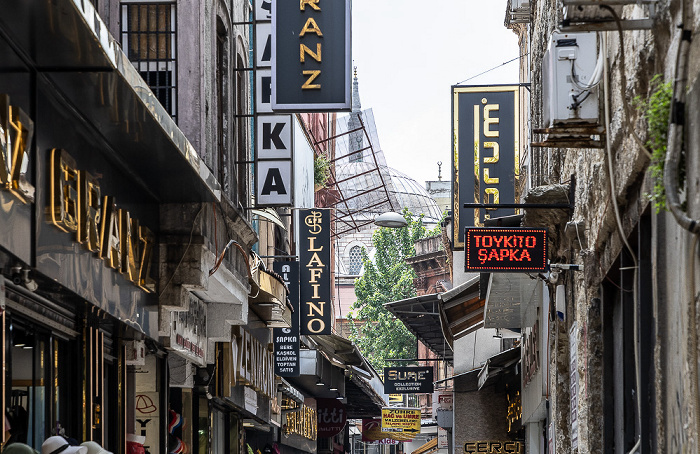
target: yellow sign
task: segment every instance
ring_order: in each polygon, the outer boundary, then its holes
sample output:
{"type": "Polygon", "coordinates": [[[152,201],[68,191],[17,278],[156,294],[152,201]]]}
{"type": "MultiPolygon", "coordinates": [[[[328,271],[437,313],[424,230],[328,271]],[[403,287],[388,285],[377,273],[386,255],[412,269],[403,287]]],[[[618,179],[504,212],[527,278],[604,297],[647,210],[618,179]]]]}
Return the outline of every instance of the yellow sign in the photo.
{"type": "Polygon", "coordinates": [[[402,404],[404,401],[404,395],[402,394],[389,394],[389,403],[392,404],[402,404]]]}
{"type": "Polygon", "coordinates": [[[382,432],[396,432],[413,434],[419,434],[421,430],[421,413],[420,409],[406,408],[382,408],[382,432]]]}

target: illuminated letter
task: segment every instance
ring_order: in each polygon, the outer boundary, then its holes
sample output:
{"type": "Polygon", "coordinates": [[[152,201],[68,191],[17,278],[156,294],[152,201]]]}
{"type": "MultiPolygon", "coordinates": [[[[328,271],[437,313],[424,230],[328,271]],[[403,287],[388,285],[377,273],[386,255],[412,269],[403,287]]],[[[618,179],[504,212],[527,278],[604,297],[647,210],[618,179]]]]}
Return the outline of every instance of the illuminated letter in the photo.
{"type": "Polygon", "coordinates": [[[492,148],[493,150],[493,156],[491,157],[484,157],[484,163],[490,164],[488,163],[494,164],[499,162],[499,144],[496,142],[484,142],[484,148],[492,148]]]}
{"type": "Polygon", "coordinates": [[[321,317],[323,317],[324,313],[324,308],[325,302],[319,302],[318,305],[317,305],[312,302],[308,302],[306,303],[308,306],[309,310],[308,315],[309,317],[314,316],[314,312],[315,312],[321,317]]]}
{"type": "Polygon", "coordinates": [[[306,266],[310,268],[310,267],[315,266],[323,267],[325,266],[320,259],[320,258],[316,252],[314,252],[310,260],[306,266]]]}
{"type": "Polygon", "coordinates": [[[322,52],[321,54],[322,46],[321,42],[316,44],[316,53],[312,52],[311,49],[304,44],[300,43],[300,62],[305,64],[305,54],[309,54],[313,59],[320,63],[321,63],[322,59],[322,52]]]}
{"type": "Polygon", "coordinates": [[[78,173],[78,195],[79,217],[77,239],[79,243],[84,244],[89,251],[96,252],[100,250],[100,238],[99,234],[100,216],[100,203],[101,195],[98,181],[87,171],[81,170],[78,173]]]}
{"type": "Polygon", "coordinates": [[[490,115],[491,111],[499,111],[499,104],[489,104],[484,107],[484,137],[499,137],[499,131],[493,131],[490,129],[490,125],[495,124],[499,124],[499,118],[491,118],[490,115]]]}
{"type": "Polygon", "coordinates": [[[496,188],[488,188],[484,190],[485,194],[485,203],[499,204],[500,195],[499,194],[499,190],[496,188]]]}
{"type": "Polygon", "coordinates": [[[309,76],[307,80],[304,83],[301,88],[304,89],[320,89],[322,85],[318,84],[311,84],[316,78],[320,76],[322,70],[305,70],[301,73],[306,76],[309,76]]]}
{"type": "Polygon", "coordinates": [[[34,188],[24,179],[28,166],[28,155],[34,131],[34,125],[32,121],[22,109],[11,105],[9,95],[0,95],[0,185],[14,194],[24,203],[34,202],[34,188]]]}
{"type": "Polygon", "coordinates": [[[78,228],[78,192],[76,187],[77,183],[77,174],[75,162],[71,156],[63,150],[59,149],[52,149],[50,153],[49,174],[49,181],[50,189],[48,213],[49,221],[57,227],[66,232],[75,232],[78,228]]]}
{"type": "Polygon", "coordinates": [[[305,24],[299,36],[304,37],[307,32],[312,32],[317,34],[317,36],[322,37],[323,35],[315,20],[313,18],[309,18],[305,24]]]}
{"type": "Polygon", "coordinates": [[[319,5],[318,7],[318,4],[320,0],[300,0],[300,9],[301,11],[305,11],[305,5],[308,5],[315,10],[320,11],[321,9],[319,5]]]}
{"type": "Polygon", "coordinates": [[[323,250],[323,246],[321,246],[317,248],[315,246],[315,241],[316,237],[309,237],[309,247],[308,251],[321,251],[323,250]]]}
{"type": "Polygon", "coordinates": [[[492,178],[489,175],[489,170],[488,168],[484,168],[484,182],[487,184],[498,184],[500,179],[496,177],[492,178]]]}
{"type": "Polygon", "coordinates": [[[146,226],[139,226],[139,236],[140,248],[139,272],[137,285],[144,290],[150,293],[155,292],[155,282],[151,277],[151,267],[153,246],[155,241],[152,233],[146,226]]]}
{"type": "Polygon", "coordinates": [[[105,260],[108,266],[115,269],[120,269],[121,262],[120,239],[120,230],[118,214],[113,197],[107,196],[103,197],[102,213],[101,236],[101,246],[100,257],[105,260]]]}
{"type": "Polygon", "coordinates": [[[120,229],[121,263],[120,265],[121,271],[129,281],[136,283],[138,286],[138,277],[136,265],[136,250],[138,237],[134,235],[138,233],[138,220],[132,220],[128,211],[123,209],[118,210],[120,229]]]}
{"type": "Polygon", "coordinates": [[[314,319],[310,321],[309,321],[307,325],[309,332],[315,333],[319,333],[323,331],[325,327],[325,323],[320,319],[314,319]],[[314,329],[313,327],[314,323],[318,323],[318,329],[314,329]]]}
{"type": "Polygon", "coordinates": [[[318,279],[321,278],[322,273],[322,269],[311,269],[310,272],[309,283],[314,283],[318,282],[318,279]]]}

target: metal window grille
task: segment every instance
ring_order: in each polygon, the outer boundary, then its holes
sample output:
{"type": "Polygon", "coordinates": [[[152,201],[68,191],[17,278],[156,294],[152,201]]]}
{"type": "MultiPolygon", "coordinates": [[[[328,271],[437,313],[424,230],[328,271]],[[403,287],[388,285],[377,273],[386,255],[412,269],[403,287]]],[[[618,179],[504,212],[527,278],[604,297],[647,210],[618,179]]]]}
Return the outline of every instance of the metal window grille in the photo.
{"type": "Polygon", "coordinates": [[[349,256],[349,274],[354,275],[359,275],[361,271],[362,265],[361,249],[360,246],[354,246],[350,249],[349,256]]]}
{"type": "Polygon", "coordinates": [[[176,9],[174,3],[121,3],[121,39],[123,48],[141,76],[165,109],[177,122],[177,85],[176,62],[176,9]]]}

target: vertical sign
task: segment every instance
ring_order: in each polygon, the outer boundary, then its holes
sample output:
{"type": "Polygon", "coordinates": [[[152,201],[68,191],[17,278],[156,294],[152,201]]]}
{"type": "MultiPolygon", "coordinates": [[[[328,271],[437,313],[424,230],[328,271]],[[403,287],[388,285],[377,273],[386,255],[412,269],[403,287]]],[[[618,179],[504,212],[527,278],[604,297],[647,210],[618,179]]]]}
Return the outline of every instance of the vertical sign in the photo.
{"type": "Polygon", "coordinates": [[[453,242],[455,249],[462,249],[464,245],[464,227],[482,227],[484,221],[491,218],[514,214],[513,209],[476,208],[466,209],[462,207],[466,203],[485,203],[490,204],[515,203],[519,200],[516,190],[519,177],[519,86],[452,86],[453,142],[453,242]]]}
{"type": "Polygon", "coordinates": [[[570,345],[570,407],[571,416],[570,418],[571,424],[571,447],[572,451],[578,449],[578,403],[579,385],[577,353],[578,345],[577,337],[578,333],[577,324],[573,323],[571,327],[569,335],[570,345]]]}
{"type": "Polygon", "coordinates": [[[292,164],[293,144],[292,138],[293,120],[292,115],[274,115],[272,108],[272,77],[271,73],[272,57],[272,36],[271,32],[272,0],[255,0],[255,79],[256,87],[255,118],[256,184],[256,200],[258,206],[291,206],[293,190],[293,168],[292,164]]]}
{"type": "Polygon", "coordinates": [[[281,377],[296,377],[300,375],[299,356],[300,341],[299,340],[299,263],[294,261],[274,262],[273,270],[280,275],[287,286],[289,290],[289,300],[294,312],[292,315],[292,326],[289,328],[273,328],[275,374],[281,377]]]}
{"type": "Polygon", "coordinates": [[[308,112],[351,111],[351,0],[278,0],[273,2],[272,25],[272,106],[275,111],[308,112]]]}
{"type": "Polygon", "coordinates": [[[330,209],[308,209],[299,211],[299,246],[300,268],[300,334],[305,335],[331,334],[332,327],[331,284],[330,257],[331,259],[330,209]]]}

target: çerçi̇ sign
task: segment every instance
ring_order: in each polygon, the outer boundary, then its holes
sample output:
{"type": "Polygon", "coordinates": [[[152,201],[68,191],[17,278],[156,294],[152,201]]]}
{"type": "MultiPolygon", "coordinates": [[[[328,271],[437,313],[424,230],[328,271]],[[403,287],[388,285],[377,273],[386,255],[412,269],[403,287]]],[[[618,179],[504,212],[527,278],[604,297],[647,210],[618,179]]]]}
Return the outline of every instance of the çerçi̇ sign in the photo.
{"type": "Polygon", "coordinates": [[[320,335],[331,334],[332,326],[331,287],[330,263],[331,257],[330,209],[308,209],[299,211],[299,247],[300,269],[300,334],[305,335],[320,335]]]}
{"type": "Polygon", "coordinates": [[[466,228],[464,237],[465,245],[465,272],[541,272],[546,270],[547,264],[547,233],[546,229],[521,228],[466,228]]]}
{"type": "Polygon", "coordinates": [[[412,408],[402,408],[386,407],[382,409],[382,423],[381,427],[383,432],[397,432],[415,434],[421,433],[421,413],[420,409],[412,408]]]}
{"type": "Polygon", "coordinates": [[[429,367],[385,367],[384,372],[384,392],[387,394],[433,393],[433,368],[429,367]]]}
{"type": "Polygon", "coordinates": [[[467,442],[464,446],[464,453],[467,454],[476,453],[497,454],[521,454],[524,452],[522,443],[518,441],[476,441],[474,442],[467,442]]]}
{"type": "Polygon", "coordinates": [[[273,23],[272,30],[272,107],[273,111],[302,112],[318,111],[323,112],[344,110],[349,112],[351,104],[351,0],[277,0],[273,2],[272,19],[273,23]]]}

